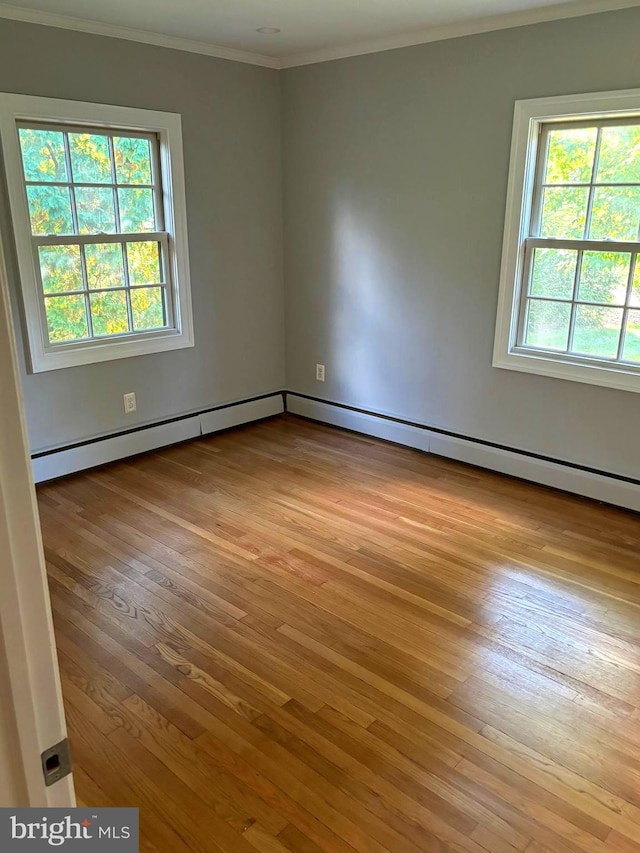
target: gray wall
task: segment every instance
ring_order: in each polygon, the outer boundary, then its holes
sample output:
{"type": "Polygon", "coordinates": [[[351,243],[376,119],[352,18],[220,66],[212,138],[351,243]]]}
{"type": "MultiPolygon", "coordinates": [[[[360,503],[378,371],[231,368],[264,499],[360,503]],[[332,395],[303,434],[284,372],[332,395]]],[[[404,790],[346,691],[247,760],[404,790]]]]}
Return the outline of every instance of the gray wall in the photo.
{"type": "Polygon", "coordinates": [[[516,99],[640,86],[640,9],[634,9],[519,28],[288,70],[284,73],[285,259],[287,330],[287,388],[476,437],[630,475],[640,476],[640,395],[497,369],[491,367],[513,109],[516,99]],[[326,363],[327,382],[315,382],[315,362],[326,363]]]}
{"type": "MultiPolygon", "coordinates": [[[[33,451],[279,389],[285,385],[282,267],[281,160],[284,154],[287,388],[476,437],[638,477],[640,470],[637,434],[639,395],[491,368],[513,103],[518,98],[640,86],[640,9],[634,9],[497,32],[279,72],[141,44],[0,20],[0,90],[181,112],[183,121],[188,216],[196,347],[192,349],[22,377],[33,451]],[[136,390],[139,410],[133,418],[122,413],[122,393],[136,390]],[[315,362],[327,364],[327,382],[314,380],[315,362]]],[[[16,311],[20,305],[4,189],[0,193],[0,226],[5,236],[16,311]]]]}
{"type": "MultiPolygon", "coordinates": [[[[284,379],[284,325],[282,268],[280,82],[275,71],[183,52],[0,19],[0,91],[39,95],[170,111],[182,113],[191,271],[196,348],[23,376],[30,439],[33,451],[283,388],[284,379]],[[132,390],[137,392],[138,410],[135,416],[123,415],[122,393],[132,390]]],[[[0,224],[9,254],[9,272],[15,295],[18,290],[4,186],[0,200],[0,224]]]]}

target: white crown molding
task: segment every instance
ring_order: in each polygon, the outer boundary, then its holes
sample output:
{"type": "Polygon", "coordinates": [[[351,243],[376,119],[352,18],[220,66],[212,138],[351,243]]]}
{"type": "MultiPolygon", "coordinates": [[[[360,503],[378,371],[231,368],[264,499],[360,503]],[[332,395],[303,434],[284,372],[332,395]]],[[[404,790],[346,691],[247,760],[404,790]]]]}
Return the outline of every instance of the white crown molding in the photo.
{"type": "Polygon", "coordinates": [[[90,20],[4,4],[0,4],[0,19],[2,18],[121,39],[204,55],[275,69],[280,68],[280,61],[275,58],[251,52],[149,31],[129,28],[90,20]]]}
{"type": "Polygon", "coordinates": [[[280,60],[278,67],[284,69],[418,45],[427,43],[522,26],[570,18],[640,6],[640,0],[578,0],[569,4],[556,4],[540,8],[491,16],[442,25],[391,37],[353,43],[348,45],[332,47],[289,56],[280,60]]]}
{"type": "Polygon", "coordinates": [[[0,19],[7,19],[122,39],[279,70],[401,48],[482,33],[640,6],[640,0],[577,0],[567,4],[558,3],[540,8],[491,16],[431,27],[400,35],[294,54],[283,58],[279,58],[160,33],[132,28],[0,3],[0,19]]]}

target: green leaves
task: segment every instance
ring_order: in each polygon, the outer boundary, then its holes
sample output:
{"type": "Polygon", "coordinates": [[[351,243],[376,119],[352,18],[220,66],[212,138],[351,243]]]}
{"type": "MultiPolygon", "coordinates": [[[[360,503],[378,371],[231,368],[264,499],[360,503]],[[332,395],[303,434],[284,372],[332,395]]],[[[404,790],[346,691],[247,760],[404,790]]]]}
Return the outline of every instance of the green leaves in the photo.
{"type": "Polygon", "coordinates": [[[627,183],[640,182],[640,127],[636,125],[616,126],[603,127],[599,157],[597,182],[627,183]]]}
{"type": "Polygon", "coordinates": [[[31,185],[26,187],[32,231],[33,235],[66,234],[72,234],[74,230],[69,189],[65,187],[41,185],[31,185]]]}
{"type": "Polygon", "coordinates": [[[523,336],[524,345],[610,359],[640,360],[640,265],[635,251],[610,251],[606,244],[612,241],[637,243],[640,236],[640,124],[622,123],[547,129],[540,192],[539,236],[548,244],[533,249],[523,336]],[[636,270],[630,287],[631,264],[636,270]],[[582,240],[591,242],[579,248],[582,240]],[[594,248],[596,241],[602,248],[594,248]]]}
{"type": "Polygon", "coordinates": [[[546,131],[545,159],[542,165],[539,236],[549,243],[533,249],[522,343],[529,346],[609,359],[640,361],[640,265],[635,251],[610,251],[606,246],[611,241],[637,243],[640,238],[640,124],[622,124],[551,128],[546,131]],[[630,277],[632,263],[635,270],[632,283],[630,277]],[[580,248],[581,240],[592,242],[580,248]],[[602,248],[593,247],[597,240],[602,248]]]}
{"type": "Polygon", "coordinates": [[[61,246],[40,246],[38,250],[40,265],[42,285],[45,293],[57,293],[67,291],[75,291],[83,289],[80,247],[72,245],[65,245],[61,246]]]}
{"type": "Polygon", "coordinates": [[[578,239],[636,241],[640,232],[640,186],[627,185],[640,182],[640,125],[607,126],[553,129],[548,132],[547,157],[543,180],[543,194],[540,236],[558,239],[578,239]]]}
{"type": "Polygon", "coordinates": [[[146,241],[127,243],[127,252],[130,280],[132,285],[140,285],[156,283],[162,281],[160,266],[160,247],[157,242],[146,241]]]}
{"type": "Polygon", "coordinates": [[[153,198],[153,190],[144,188],[119,188],[118,193],[121,227],[121,232],[137,232],[137,233],[154,231],[156,227],[153,198]]]}
{"type": "Polygon", "coordinates": [[[68,142],[74,183],[112,183],[112,177],[111,160],[109,148],[109,140],[107,136],[84,133],[68,133],[68,142]]]}
{"type": "Polygon", "coordinates": [[[588,237],[595,240],[609,240],[632,241],[637,240],[640,226],[640,186],[623,186],[621,187],[597,187],[594,191],[591,224],[588,237]]]}
{"type": "Polygon", "coordinates": [[[113,139],[117,180],[120,184],[152,184],[151,160],[149,142],[146,138],[116,137],[113,139]]]}
{"type": "Polygon", "coordinates": [[[155,207],[151,143],[148,137],[116,135],[110,133],[21,126],[19,134],[32,234],[36,237],[58,235],[96,235],[95,242],[38,245],[38,257],[50,343],[62,343],[85,339],[91,335],[99,337],[163,328],[167,322],[160,245],[157,241],[101,242],[100,234],[155,232],[158,228],[155,207]]]}
{"type": "Polygon", "coordinates": [[[113,191],[111,187],[76,187],[74,191],[75,194],[79,234],[116,233],[116,223],[113,191]]]}
{"type": "Polygon", "coordinates": [[[532,295],[561,299],[571,299],[573,295],[577,257],[577,251],[573,250],[553,249],[542,249],[534,249],[533,268],[530,291],[532,295]]]}
{"type": "Polygon", "coordinates": [[[544,180],[545,184],[566,184],[589,183],[591,179],[597,136],[597,128],[572,128],[557,130],[552,130],[549,134],[546,171],[544,180]]]}
{"type": "Polygon", "coordinates": [[[101,336],[120,334],[130,331],[127,309],[126,293],[122,290],[114,290],[116,291],[91,294],[89,298],[94,335],[101,336]]]}
{"type": "Polygon", "coordinates": [[[584,251],[582,259],[578,299],[582,301],[625,305],[631,255],[627,253],[584,251]]]}
{"type": "Polygon", "coordinates": [[[166,320],[161,288],[138,288],[131,291],[131,300],[134,328],[137,331],[161,328],[166,325],[166,320]]]}
{"type": "Polygon", "coordinates": [[[584,235],[589,191],[587,187],[546,187],[544,191],[540,236],[547,237],[569,239],[582,239],[584,235]]]}
{"type": "Polygon", "coordinates": [[[88,327],[85,310],[85,300],[83,295],[72,296],[57,296],[45,298],[45,306],[49,338],[51,343],[59,343],[88,338],[88,327]]]}
{"type": "Polygon", "coordinates": [[[85,246],[85,252],[88,287],[91,289],[121,287],[125,286],[125,281],[122,244],[117,243],[105,243],[101,244],[89,244],[85,246]]]}
{"type": "Polygon", "coordinates": [[[67,168],[65,155],[64,138],[61,132],[53,130],[41,130],[29,128],[19,128],[19,135],[23,164],[23,169],[26,180],[43,182],[48,181],[56,181],[63,182],[68,180],[67,168]]]}

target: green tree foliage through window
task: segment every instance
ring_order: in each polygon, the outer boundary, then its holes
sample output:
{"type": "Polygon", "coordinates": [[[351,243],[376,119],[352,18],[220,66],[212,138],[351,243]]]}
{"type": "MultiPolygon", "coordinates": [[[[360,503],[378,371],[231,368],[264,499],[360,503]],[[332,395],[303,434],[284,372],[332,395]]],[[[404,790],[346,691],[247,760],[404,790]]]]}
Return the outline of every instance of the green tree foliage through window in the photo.
{"type": "Polygon", "coordinates": [[[50,343],[64,343],[90,338],[161,329],[167,326],[167,283],[164,278],[163,247],[152,235],[162,232],[161,190],[155,178],[154,159],[158,142],[153,137],[95,130],[88,131],[39,125],[19,127],[19,135],[32,235],[39,267],[50,343]],[[73,235],[95,236],[95,241],[71,241],[73,235]],[[124,235],[115,242],[104,242],[104,235],[124,235]],[[146,241],[140,236],[148,233],[151,237],[146,241]],[[56,237],[63,237],[64,243],[55,242],[56,237]]]}
{"type": "Polygon", "coordinates": [[[624,361],[640,362],[640,311],[640,290],[640,261],[636,262],[636,248],[623,251],[608,249],[605,243],[622,242],[637,243],[640,238],[640,124],[605,125],[550,128],[546,136],[540,191],[538,237],[545,239],[545,246],[533,248],[523,343],[529,346],[615,359],[620,351],[624,361]],[[554,241],[603,241],[602,249],[595,249],[591,243],[583,249],[552,245],[554,241]]]}

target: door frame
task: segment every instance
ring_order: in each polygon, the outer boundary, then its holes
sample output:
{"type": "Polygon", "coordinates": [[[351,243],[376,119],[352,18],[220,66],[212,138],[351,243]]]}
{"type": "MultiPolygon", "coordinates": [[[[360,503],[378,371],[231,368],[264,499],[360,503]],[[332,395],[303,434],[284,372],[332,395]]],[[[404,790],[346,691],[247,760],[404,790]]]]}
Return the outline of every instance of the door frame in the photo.
{"type": "Polygon", "coordinates": [[[13,719],[17,743],[6,759],[10,762],[9,777],[15,780],[27,801],[19,803],[0,803],[7,806],[60,807],[75,807],[75,796],[71,774],[46,787],[41,762],[42,752],[64,740],[67,735],[42,540],[30,459],[15,339],[13,329],[6,267],[0,239],[0,654],[4,657],[0,687],[3,704],[13,719]]]}

